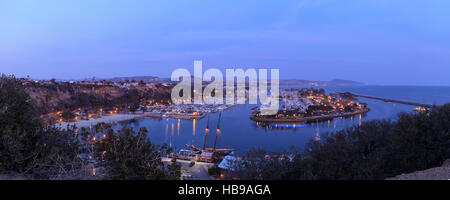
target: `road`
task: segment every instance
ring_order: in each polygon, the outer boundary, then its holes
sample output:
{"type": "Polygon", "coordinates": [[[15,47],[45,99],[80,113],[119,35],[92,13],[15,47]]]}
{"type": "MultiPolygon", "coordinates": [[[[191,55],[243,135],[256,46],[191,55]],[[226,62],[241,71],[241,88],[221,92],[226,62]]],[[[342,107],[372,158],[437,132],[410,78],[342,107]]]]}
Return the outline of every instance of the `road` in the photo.
{"type": "MultiPolygon", "coordinates": [[[[214,166],[214,164],[212,163],[199,162],[195,162],[195,166],[189,167],[191,161],[185,160],[181,160],[177,159],[177,163],[181,164],[181,165],[184,170],[182,170],[182,176],[188,176],[190,175],[192,177],[187,177],[183,179],[194,180],[211,180],[211,178],[208,173],[208,169],[214,166]]],[[[162,160],[164,162],[171,162],[172,159],[170,158],[163,157],[162,160]]]]}

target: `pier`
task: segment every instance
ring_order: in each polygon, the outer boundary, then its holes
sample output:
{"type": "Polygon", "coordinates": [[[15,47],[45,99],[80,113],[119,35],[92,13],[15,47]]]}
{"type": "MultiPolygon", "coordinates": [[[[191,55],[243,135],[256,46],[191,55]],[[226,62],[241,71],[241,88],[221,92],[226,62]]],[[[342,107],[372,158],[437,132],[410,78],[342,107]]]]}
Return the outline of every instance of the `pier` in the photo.
{"type": "Polygon", "coordinates": [[[411,105],[428,108],[432,108],[436,106],[433,105],[420,103],[407,101],[402,100],[398,100],[385,98],[370,96],[357,94],[351,93],[350,94],[356,97],[360,97],[372,99],[379,100],[386,102],[390,102],[404,104],[411,105]]]}

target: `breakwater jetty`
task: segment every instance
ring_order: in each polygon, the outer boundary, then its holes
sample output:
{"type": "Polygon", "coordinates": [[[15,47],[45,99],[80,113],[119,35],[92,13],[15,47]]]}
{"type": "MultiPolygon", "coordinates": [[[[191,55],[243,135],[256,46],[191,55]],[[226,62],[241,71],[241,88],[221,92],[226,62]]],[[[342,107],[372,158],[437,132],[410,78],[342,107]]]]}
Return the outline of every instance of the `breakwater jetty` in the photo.
{"type": "Polygon", "coordinates": [[[428,108],[432,108],[436,106],[428,104],[413,102],[401,100],[391,99],[387,98],[377,97],[365,95],[350,93],[352,95],[356,97],[360,97],[372,99],[379,100],[386,102],[390,102],[404,104],[418,106],[428,108]]]}

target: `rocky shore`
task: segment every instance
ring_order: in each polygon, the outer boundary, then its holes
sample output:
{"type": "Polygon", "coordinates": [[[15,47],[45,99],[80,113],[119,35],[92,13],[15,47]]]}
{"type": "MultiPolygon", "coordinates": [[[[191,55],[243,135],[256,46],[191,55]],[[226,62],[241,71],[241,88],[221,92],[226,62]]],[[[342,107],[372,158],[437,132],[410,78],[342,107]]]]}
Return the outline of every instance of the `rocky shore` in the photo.
{"type": "Polygon", "coordinates": [[[413,172],[412,173],[404,174],[399,175],[392,178],[388,178],[385,180],[450,180],[450,159],[449,159],[444,162],[442,166],[440,167],[431,168],[426,170],[413,172]]]}

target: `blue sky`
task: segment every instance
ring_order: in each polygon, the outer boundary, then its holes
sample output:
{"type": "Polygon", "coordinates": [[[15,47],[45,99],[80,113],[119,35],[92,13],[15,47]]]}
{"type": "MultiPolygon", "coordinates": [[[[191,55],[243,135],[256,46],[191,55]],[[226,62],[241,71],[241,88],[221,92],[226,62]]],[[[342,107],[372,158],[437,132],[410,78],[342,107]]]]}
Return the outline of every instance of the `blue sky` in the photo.
{"type": "Polygon", "coordinates": [[[91,77],[104,77],[150,75],[169,77],[173,70],[181,67],[193,70],[193,61],[201,59],[205,68],[279,68],[281,78],[292,78],[316,80],[349,79],[373,84],[390,85],[450,85],[450,1],[446,0],[376,0],[326,0],[280,1],[246,0],[208,1],[199,0],[143,1],[112,1],[80,0],[74,1],[42,0],[38,1],[0,0],[0,72],[20,76],[29,75],[33,78],[44,78],[75,79],[91,77]]]}

